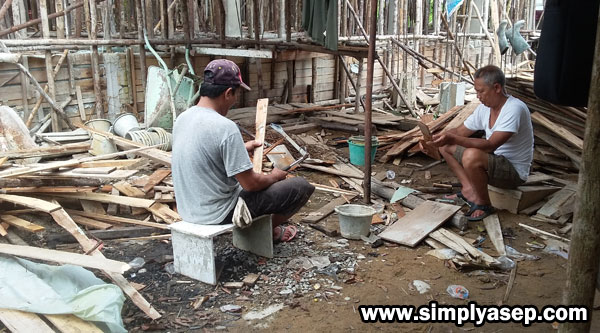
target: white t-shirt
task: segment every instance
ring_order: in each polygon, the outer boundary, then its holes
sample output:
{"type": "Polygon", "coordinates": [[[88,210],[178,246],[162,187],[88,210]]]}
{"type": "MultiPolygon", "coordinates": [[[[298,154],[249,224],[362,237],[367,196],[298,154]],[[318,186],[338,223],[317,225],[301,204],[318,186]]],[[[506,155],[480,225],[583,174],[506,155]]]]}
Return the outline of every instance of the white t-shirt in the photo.
{"type": "Polygon", "coordinates": [[[470,130],[485,130],[486,138],[488,140],[495,131],[508,132],[514,133],[509,140],[495,150],[493,154],[504,156],[511,162],[521,178],[526,181],[528,177],[533,157],[533,151],[534,139],[530,113],[526,105],[519,99],[509,96],[501,110],[499,115],[493,127],[489,129],[490,113],[490,108],[481,104],[476,109],[464,122],[464,126],[470,130]]]}

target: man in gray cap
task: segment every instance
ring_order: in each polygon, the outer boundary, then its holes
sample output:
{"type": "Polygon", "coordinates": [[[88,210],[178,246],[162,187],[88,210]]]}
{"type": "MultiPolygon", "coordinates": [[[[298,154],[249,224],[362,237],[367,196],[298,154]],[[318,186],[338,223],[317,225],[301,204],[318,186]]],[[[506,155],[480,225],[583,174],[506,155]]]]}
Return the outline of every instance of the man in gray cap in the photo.
{"type": "Polygon", "coordinates": [[[173,130],[172,172],[178,211],[186,222],[202,224],[223,224],[234,223],[240,227],[248,226],[239,218],[240,211],[247,217],[255,218],[266,214],[272,214],[274,240],[289,241],[296,235],[295,226],[280,226],[307,202],[314,189],[304,178],[298,177],[286,179],[287,173],[275,167],[270,174],[255,173],[248,153],[263,143],[254,141],[244,143],[237,125],[226,117],[228,111],[237,101],[240,87],[247,90],[251,90],[242,80],[240,70],[236,64],[228,60],[221,59],[210,62],[206,67],[204,73],[204,81],[201,86],[199,102],[178,117],[173,130]]]}

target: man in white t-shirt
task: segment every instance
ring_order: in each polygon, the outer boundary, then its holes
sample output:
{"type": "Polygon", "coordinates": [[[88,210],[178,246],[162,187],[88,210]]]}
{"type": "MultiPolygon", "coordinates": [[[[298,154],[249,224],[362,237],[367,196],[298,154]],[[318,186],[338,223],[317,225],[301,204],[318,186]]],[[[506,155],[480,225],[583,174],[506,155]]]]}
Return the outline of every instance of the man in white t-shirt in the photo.
{"type": "Polygon", "coordinates": [[[487,188],[488,184],[502,188],[512,189],[524,183],[527,179],[533,157],[533,132],[529,110],[523,102],[507,94],[505,90],[505,76],[499,67],[488,65],[476,71],[474,85],[478,99],[482,102],[461,126],[433,136],[433,143],[438,146],[442,155],[461,183],[463,189],[454,196],[464,199],[471,208],[466,214],[471,221],[481,220],[493,212],[487,188]],[[485,130],[485,138],[471,138],[470,136],[478,130],[485,130]]]}

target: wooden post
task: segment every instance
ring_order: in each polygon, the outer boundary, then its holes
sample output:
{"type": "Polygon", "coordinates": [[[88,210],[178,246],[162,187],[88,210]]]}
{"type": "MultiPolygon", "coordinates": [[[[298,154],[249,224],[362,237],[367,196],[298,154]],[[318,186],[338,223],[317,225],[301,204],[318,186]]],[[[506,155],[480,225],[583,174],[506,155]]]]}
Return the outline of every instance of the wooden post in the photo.
{"type": "MultiPolygon", "coordinates": [[[[600,222],[598,218],[600,214],[600,192],[598,188],[600,184],[600,161],[596,158],[600,152],[600,129],[597,125],[600,121],[600,95],[596,92],[600,90],[600,32],[600,19],[597,28],[595,53],[591,79],[582,162],[579,177],[576,208],[574,217],[567,269],[567,284],[564,296],[564,305],[584,306],[589,310],[590,318],[593,312],[595,290],[597,278],[600,253],[600,222]]],[[[565,323],[560,325],[559,333],[574,332],[589,332],[592,322],[591,318],[584,322],[578,323],[565,323]]]]}
{"type": "MultiPolygon", "coordinates": [[[[51,51],[45,51],[45,61],[46,71],[48,90],[48,94],[54,101],[56,97],[55,93],[56,93],[54,77],[52,69],[53,69],[52,60],[52,55],[51,51]]],[[[47,0],[40,0],[39,3],[40,13],[40,17],[42,21],[42,34],[44,38],[50,38],[50,30],[48,17],[47,4],[47,0]]],[[[52,131],[58,132],[62,130],[60,123],[56,114],[51,111],[52,131]]]]}
{"type": "Polygon", "coordinates": [[[363,199],[366,204],[370,204],[371,190],[371,120],[372,104],[373,82],[375,57],[377,56],[376,49],[377,10],[378,4],[377,0],[371,0],[371,4],[370,19],[371,17],[370,32],[369,47],[367,63],[367,72],[365,112],[365,125],[364,130],[365,140],[364,163],[365,161],[364,171],[363,188],[364,194],[363,199]]]}
{"type": "MultiPolygon", "coordinates": [[[[100,78],[100,66],[98,50],[98,46],[91,46],[91,60],[94,90],[96,101],[95,105],[96,115],[97,120],[103,118],[103,101],[101,85],[100,78]]],[[[89,0],[89,14],[90,30],[88,31],[88,35],[89,39],[97,39],[97,21],[96,0],[89,0]]]]}
{"type": "MultiPolygon", "coordinates": [[[[27,17],[23,0],[16,0],[12,2],[13,25],[20,25],[26,21],[27,17]]],[[[22,39],[27,37],[27,35],[26,31],[17,31],[19,32],[15,32],[15,37],[18,39],[22,39]]]]}
{"type": "MultiPolygon", "coordinates": [[[[142,5],[144,0],[134,0],[135,4],[136,12],[136,18],[138,30],[138,39],[144,40],[144,36],[143,29],[144,25],[143,21],[142,5]]],[[[140,62],[140,78],[145,92],[146,86],[146,55],[145,48],[143,43],[139,44],[140,62]]],[[[135,71],[135,66],[133,66],[132,71],[135,71]]],[[[184,20],[185,23],[185,17],[184,20]]]]}
{"type": "Polygon", "coordinates": [[[154,14],[152,0],[146,0],[144,6],[145,4],[145,22],[146,32],[149,39],[155,38],[154,37],[154,14]]]}
{"type": "MultiPolygon", "coordinates": [[[[358,68],[358,72],[355,89],[355,112],[361,112],[360,106],[361,98],[361,92],[360,94],[362,77],[363,65],[364,60],[361,58],[357,60],[359,61],[358,68]]],[[[364,112],[364,107],[363,110],[364,112]]]]}
{"type": "MultiPolygon", "coordinates": [[[[490,14],[492,30],[495,33],[498,29],[499,25],[498,6],[497,0],[490,0],[490,14]]],[[[498,43],[493,40],[490,41],[492,48],[494,57],[493,58],[493,64],[500,67],[500,62],[501,56],[498,43]]],[[[485,26],[484,29],[487,30],[487,26],[485,26]]]]}
{"type": "Polygon", "coordinates": [[[310,102],[315,103],[316,101],[316,88],[318,79],[317,66],[318,59],[316,58],[312,58],[311,61],[311,91],[310,102]]]}
{"type": "MultiPolygon", "coordinates": [[[[253,5],[254,3],[253,10],[254,22],[255,41],[259,43],[261,31],[260,26],[261,17],[260,2],[259,0],[253,0],[253,5]]],[[[259,99],[263,97],[263,93],[262,70],[262,62],[260,58],[255,58],[254,60],[256,65],[258,97],[259,99]]],[[[260,51],[260,45],[261,44],[257,43],[255,47],[260,51]]],[[[288,95],[291,96],[292,91],[288,91],[288,95]]]]}
{"type": "Polygon", "coordinates": [[[286,24],[287,20],[286,15],[286,0],[279,0],[279,23],[278,36],[279,38],[283,38],[286,33],[286,24]]]}

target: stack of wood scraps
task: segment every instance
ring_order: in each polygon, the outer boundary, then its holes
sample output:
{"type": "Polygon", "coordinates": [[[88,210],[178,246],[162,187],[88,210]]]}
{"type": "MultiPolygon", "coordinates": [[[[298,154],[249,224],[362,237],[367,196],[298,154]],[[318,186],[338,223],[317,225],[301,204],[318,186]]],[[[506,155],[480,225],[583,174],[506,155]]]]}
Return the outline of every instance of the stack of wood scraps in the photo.
{"type": "Polygon", "coordinates": [[[526,103],[531,112],[531,116],[534,127],[535,143],[535,152],[533,169],[559,174],[577,173],[580,169],[585,125],[587,118],[587,112],[585,108],[568,107],[556,105],[538,98],[534,94],[532,81],[519,77],[506,80],[509,93],[526,103]]]}

